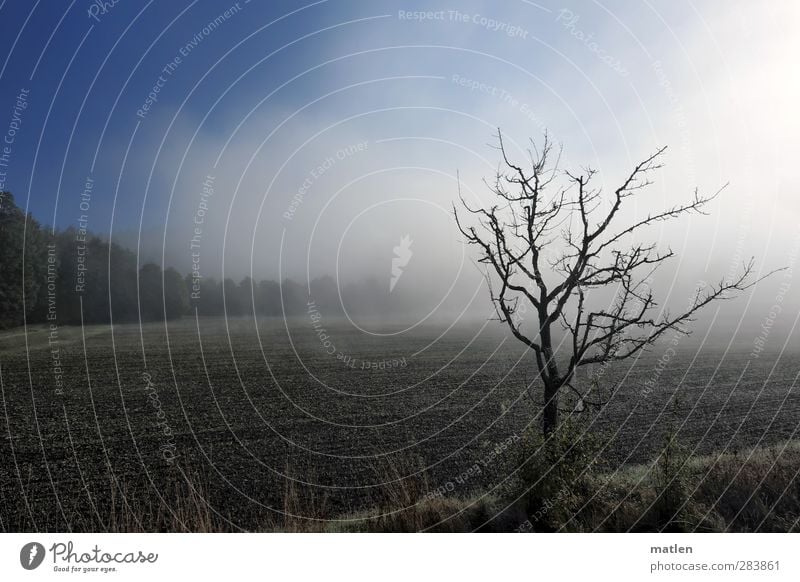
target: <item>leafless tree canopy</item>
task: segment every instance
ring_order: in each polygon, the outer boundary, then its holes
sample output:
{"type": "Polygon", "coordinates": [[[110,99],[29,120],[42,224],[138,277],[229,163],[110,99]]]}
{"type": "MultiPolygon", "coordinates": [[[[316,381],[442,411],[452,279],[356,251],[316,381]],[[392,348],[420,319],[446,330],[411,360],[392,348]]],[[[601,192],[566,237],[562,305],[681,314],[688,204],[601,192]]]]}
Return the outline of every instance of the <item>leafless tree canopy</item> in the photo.
{"type": "Polygon", "coordinates": [[[638,244],[639,232],[656,223],[673,220],[692,213],[705,214],[707,206],[721,191],[706,197],[695,191],[694,199],[630,223],[622,223],[620,210],[628,200],[640,194],[651,182],[651,174],[662,166],[663,147],[639,163],[611,195],[593,186],[595,171],[587,168],[576,174],[558,169],[562,150],[555,148],[546,134],[541,149],[532,144],[527,162],[521,166],[509,158],[500,130],[497,135],[502,162],[489,186],[495,198],[491,207],[471,207],[458,190],[463,210],[454,209],[457,226],[468,242],[479,248],[479,261],[486,265],[490,292],[499,319],[508,325],[513,335],[533,351],[540,379],[544,386],[543,432],[548,433],[558,427],[558,398],[561,387],[571,387],[576,370],[582,366],[625,359],[655,343],[668,329],[683,334],[699,309],[717,300],[723,300],[755,284],[752,259],[734,280],[721,280],[718,284],[700,287],[684,311],[674,315],[658,308],[650,284],[654,271],[675,254],[671,250],[659,251],[654,244],[638,244]],[[587,297],[593,289],[608,287],[617,291],[610,307],[595,309],[588,306],[587,297]],[[537,315],[538,329],[524,330],[519,313],[523,302],[537,315]],[[553,325],[559,325],[568,338],[561,343],[567,353],[554,354],[553,325]],[[464,211],[473,217],[467,224],[464,211]]]}

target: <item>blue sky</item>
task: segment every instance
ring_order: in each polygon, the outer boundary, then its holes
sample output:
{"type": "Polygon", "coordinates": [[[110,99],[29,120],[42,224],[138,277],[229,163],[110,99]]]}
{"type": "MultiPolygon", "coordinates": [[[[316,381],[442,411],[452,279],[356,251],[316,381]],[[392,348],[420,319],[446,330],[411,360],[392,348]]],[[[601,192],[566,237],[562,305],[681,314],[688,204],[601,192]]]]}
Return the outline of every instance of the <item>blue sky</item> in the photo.
{"type": "MultiPolygon", "coordinates": [[[[17,88],[30,89],[30,108],[25,112],[24,129],[14,146],[13,176],[8,183],[19,199],[27,194],[29,177],[33,171],[30,207],[35,216],[48,223],[52,222],[56,191],[63,190],[66,198],[92,172],[101,188],[114,188],[123,153],[138,120],[135,114],[157,81],[163,67],[181,55],[179,51],[209,23],[234,4],[205,2],[119,2],[104,14],[97,12],[98,21],[89,16],[90,2],[28,2],[12,1],[2,3],[0,25],[6,59],[2,75],[2,111],[12,111],[17,88]]],[[[253,31],[295,7],[289,2],[270,2],[268,8],[253,4],[248,4],[200,41],[182,61],[159,96],[157,110],[164,115],[175,112],[193,86],[219,56],[253,31]]],[[[205,112],[222,87],[242,71],[242,53],[252,49],[244,46],[216,72],[212,72],[187,105],[184,114],[192,118],[205,112]]],[[[269,51],[293,39],[303,28],[302,20],[286,18],[293,26],[270,26],[269,33],[256,36],[253,42],[269,51]]],[[[270,79],[284,78],[296,65],[289,59],[274,59],[267,72],[270,79]]],[[[99,219],[94,221],[98,231],[109,218],[108,197],[103,197],[93,209],[99,219]]],[[[144,142],[159,129],[153,123],[141,125],[138,138],[144,142]]],[[[70,222],[68,201],[55,214],[59,226],[70,222]]],[[[306,47],[300,47],[290,59],[301,59],[306,47]]],[[[243,93],[252,89],[253,78],[241,86],[243,93]]],[[[129,199],[136,196],[132,189],[124,192],[129,199]]],[[[320,22],[327,18],[318,10],[320,22]]]]}
{"type": "Polygon", "coordinates": [[[30,90],[10,155],[6,186],[43,224],[76,225],[86,177],[95,180],[88,228],[139,248],[143,256],[189,270],[188,242],[198,214],[203,181],[213,174],[215,193],[203,221],[204,266],[211,275],[297,276],[324,271],[352,278],[382,268],[401,235],[412,234],[428,260],[414,261],[419,277],[450,282],[470,267],[448,213],[456,192],[456,171],[467,195],[486,200],[481,181],[498,163],[492,133],[501,126],[513,151],[522,156],[530,138],[538,139],[545,128],[563,145],[565,168],[595,167],[605,188],[619,182],[634,163],[661,146],[669,145],[667,164],[649,195],[631,209],[632,216],[688,199],[696,186],[707,192],[731,184],[709,218],[694,218],[682,225],[654,229],[653,236],[686,257],[677,267],[686,285],[710,272],[725,274],[752,254],[764,269],[785,264],[794,254],[800,211],[793,172],[798,144],[796,57],[799,43],[785,28],[799,13],[793,2],[727,2],[723,12],[717,2],[529,2],[524,0],[427,2],[330,0],[317,2],[140,1],[122,0],[102,11],[90,0],[72,2],[7,0],[0,2],[0,87],[0,132],[5,133],[21,89],[30,90]],[[157,98],[145,115],[137,115],[156,86],[157,98]]]}
{"type": "MultiPolygon", "coordinates": [[[[30,208],[43,222],[70,223],[69,201],[55,208],[55,193],[63,190],[66,200],[92,170],[100,189],[115,188],[124,152],[137,121],[142,121],[130,151],[137,159],[163,137],[163,123],[175,122],[195,129],[205,115],[202,132],[226,141],[233,123],[271,91],[311,67],[317,67],[274,94],[256,112],[273,124],[314,98],[352,83],[374,81],[303,112],[310,127],[373,106],[441,106],[479,114],[490,126],[499,125],[513,100],[528,105],[536,115],[534,120],[517,110],[512,123],[526,122],[529,135],[541,133],[540,122],[560,134],[578,134],[572,151],[592,155],[612,144],[649,141],[641,132],[626,128],[627,116],[640,109],[634,99],[646,99],[647,110],[662,105],[650,66],[655,59],[670,62],[686,40],[679,36],[699,21],[688,4],[671,3],[656,10],[589,3],[467,2],[437,3],[423,2],[239,2],[240,9],[210,34],[202,35],[203,28],[234,4],[226,2],[136,2],[120,0],[103,13],[95,2],[5,1],[0,10],[0,34],[7,57],[2,72],[0,111],[11,112],[18,87],[30,89],[30,104],[14,152],[13,172],[7,185],[20,196],[27,197],[30,176],[30,208]],[[168,79],[146,120],[135,116],[164,68],[199,33],[203,38],[168,79]],[[469,90],[452,81],[452,75],[513,93],[506,101],[481,89],[469,90]],[[587,35],[618,67],[607,66],[582,40],[587,35]],[[434,19],[420,20],[402,15],[421,10],[431,11],[434,19]],[[379,82],[374,79],[392,77],[440,77],[379,82]],[[495,32],[484,17],[504,26],[495,32]],[[520,30],[509,37],[506,25],[520,30]]],[[[383,128],[408,127],[408,123],[431,124],[424,116],[396,114],[377,120],[383,128]]],[[[138,175],[122,184],[129,210],[142,210],[136,202],[143,185],[138,175]]],[[[96,230],[107,230],[110,209],[105,196],[94,207],[96,230]]],[[[683,70],[667,70],[667,75],[692,75],[691,59],[683,60],[683,70]]],[[[123,225],[130,214],[119,212],[123,225]]],[[[479,139],[489,140],[488,129],[479,139]]],[[[441,115],[441,124],[453,122],[441,115]]]]}

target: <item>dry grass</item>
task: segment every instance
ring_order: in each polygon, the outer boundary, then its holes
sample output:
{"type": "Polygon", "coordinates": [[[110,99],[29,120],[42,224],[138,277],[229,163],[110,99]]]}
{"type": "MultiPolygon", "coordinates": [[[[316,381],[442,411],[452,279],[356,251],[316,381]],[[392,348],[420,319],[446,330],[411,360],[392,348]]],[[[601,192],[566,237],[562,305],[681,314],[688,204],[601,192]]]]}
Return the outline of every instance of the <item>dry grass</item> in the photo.
{"type": "Polygon", "coordinates": [[[782,532],[797,531],[800,514],[800,442],[791,442],[737,453],[685,458],[664,472],[662,462],[651,466],[630,467],[612,476],[596,476],[593,496],[586,500],[585,508],[573,518],[572,529],[584,531],[615,531],[782,532]]]}
{"type": "MultiPolygon", "coordinates": [[[[256,529],[263,531],[302,532],[390,532],[551,531],[685,531],[784,532],[800,530],[800,442],[794,442],[732,454],[688,458],[677,453],[652,465],[628,467],[613,474],[598,471],[567,487],[551,482],[501,513],[509,498],[492,495],[465,497],[434,496],[419,463],[410,461],[375,467],[376,476],[382,484],[374,507],[336,515],[331,509],[326,498],[312,487],[298,487],[293,479],[286,479],[282,505],[256,529]],[[569,493],[544,499],[541,491],[556,491],[559,487],[569,493]]],[[[207,475],[173,466],[168,486],[156,491],[131,491],[117,480],[81,499],[73,499],[63,508],[73,531],[146,532],[216,532],[239,531],[234,520],[215,512],[210,501],[207,475]]],[[[4,528],[14,532],[36,529],[29,524],[5,524],[4,528]]],[[[557,481],[575,473],[568,467],[552,473],[557,481]]]]}
{"type": "Polygon", "coordinates": [[[109,481],[108,486],[93,495],[90,512],[86,513],[84,504],[81,511],[73,510],[70,522],[74,531],[100,531],[130,533],[143,532],[196,532],[200,533],[230,531],[235,529],[227,520],[213,511],[208,501],[205,476],[197,472],[188,473],[176,470],[168,486],[158,491],[131,491],[125,483],[118,481],[109,481]]]}

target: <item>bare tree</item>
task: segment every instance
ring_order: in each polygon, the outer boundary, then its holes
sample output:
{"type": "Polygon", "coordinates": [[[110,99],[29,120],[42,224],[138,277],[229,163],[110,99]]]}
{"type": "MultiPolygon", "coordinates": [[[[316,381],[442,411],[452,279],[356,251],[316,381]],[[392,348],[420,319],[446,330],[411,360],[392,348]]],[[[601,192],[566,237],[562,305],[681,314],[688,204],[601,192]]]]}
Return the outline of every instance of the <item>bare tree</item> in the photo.
{"type": "Polygon", "coordinates": [[[651,184],[650,174],[661,167],[662,148],[638,164],[606,201],[600,189],[592,186],[595,171],[588,168],[577,174],[559,170],[561,151],[555,151],[546,133],[540,150],[532,143],[526,168],[513,162],[509,159],[500,130],[497,135],[502,162],[492,182],[486,182],[496,199],[491,207],[470,207],[458,190],[462,206],[478,223],[467,226],[454,205],[457,226],[468,242],[478,247],[480,263],[486,264],[489,289],[499,320],[507,323],[514,336],[532,350],[544,391],[543,432],[546,436],[559,426],[559,393],[566,387],[584,396],[572,385],[577,369],[583,366],[624,360],[654,344],[668,330],[688,335],[687,325],[701,308],[715,301],[725,299],[756,284],[752,258],[734,279],[698,288],[685,310],[676,315],[658,311],[650,284],[654,271],[675,254],[670,250],[659,252],[654,245],[635,242],[640,230],[659,222],[672,220],[691,213],[705,214],[707,205],[721,193],[702,197],[696,190],[692,200],[621,226],[620,211],[625,202],[651,184]],[[614,299],[607,308],[590,308],[588,293],[599,288],[617,289],[614,299]],[[539,320],[534,334],[524,332],[520,312],[525,301],[539,320]],[[565,355],[555,353],[553,331],[562,329],[565,355]]]}

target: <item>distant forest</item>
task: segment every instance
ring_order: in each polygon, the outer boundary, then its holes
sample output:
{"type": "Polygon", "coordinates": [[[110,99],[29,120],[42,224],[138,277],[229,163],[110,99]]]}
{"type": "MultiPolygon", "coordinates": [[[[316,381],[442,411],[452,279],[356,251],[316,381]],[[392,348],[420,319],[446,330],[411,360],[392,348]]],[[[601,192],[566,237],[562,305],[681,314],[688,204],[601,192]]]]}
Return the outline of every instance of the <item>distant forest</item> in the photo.
{"type": "Polygon", "coordinates": [[[203,316],[227,315],[231,317],[256,314],[262,316],[291,316],[306,313],[309,301],[313,301],[316,310],[324,315],[336,316],[343,313],[342,305],[349,313],[368,314],[400,312],[410,300],[396,297],[390,302],[386,287],[373,280],[343,286],[340,297],[335,280],[328,276],[313,279],[309,286],[287,279],[281,282],[266,280],[254,282],[249,276],[238,282],[231,279],[193,278],[192,274],[182,275],[173,268],[162,269],[159,265],[148,263],[138,268],[134,252],[75,227],[51,231],[17,206],[10,191],[0,194],[0,329],[27,324],[47,323],[65,325],[113,322],[117,323],[174,319],[197,312],[203,316]]]}

